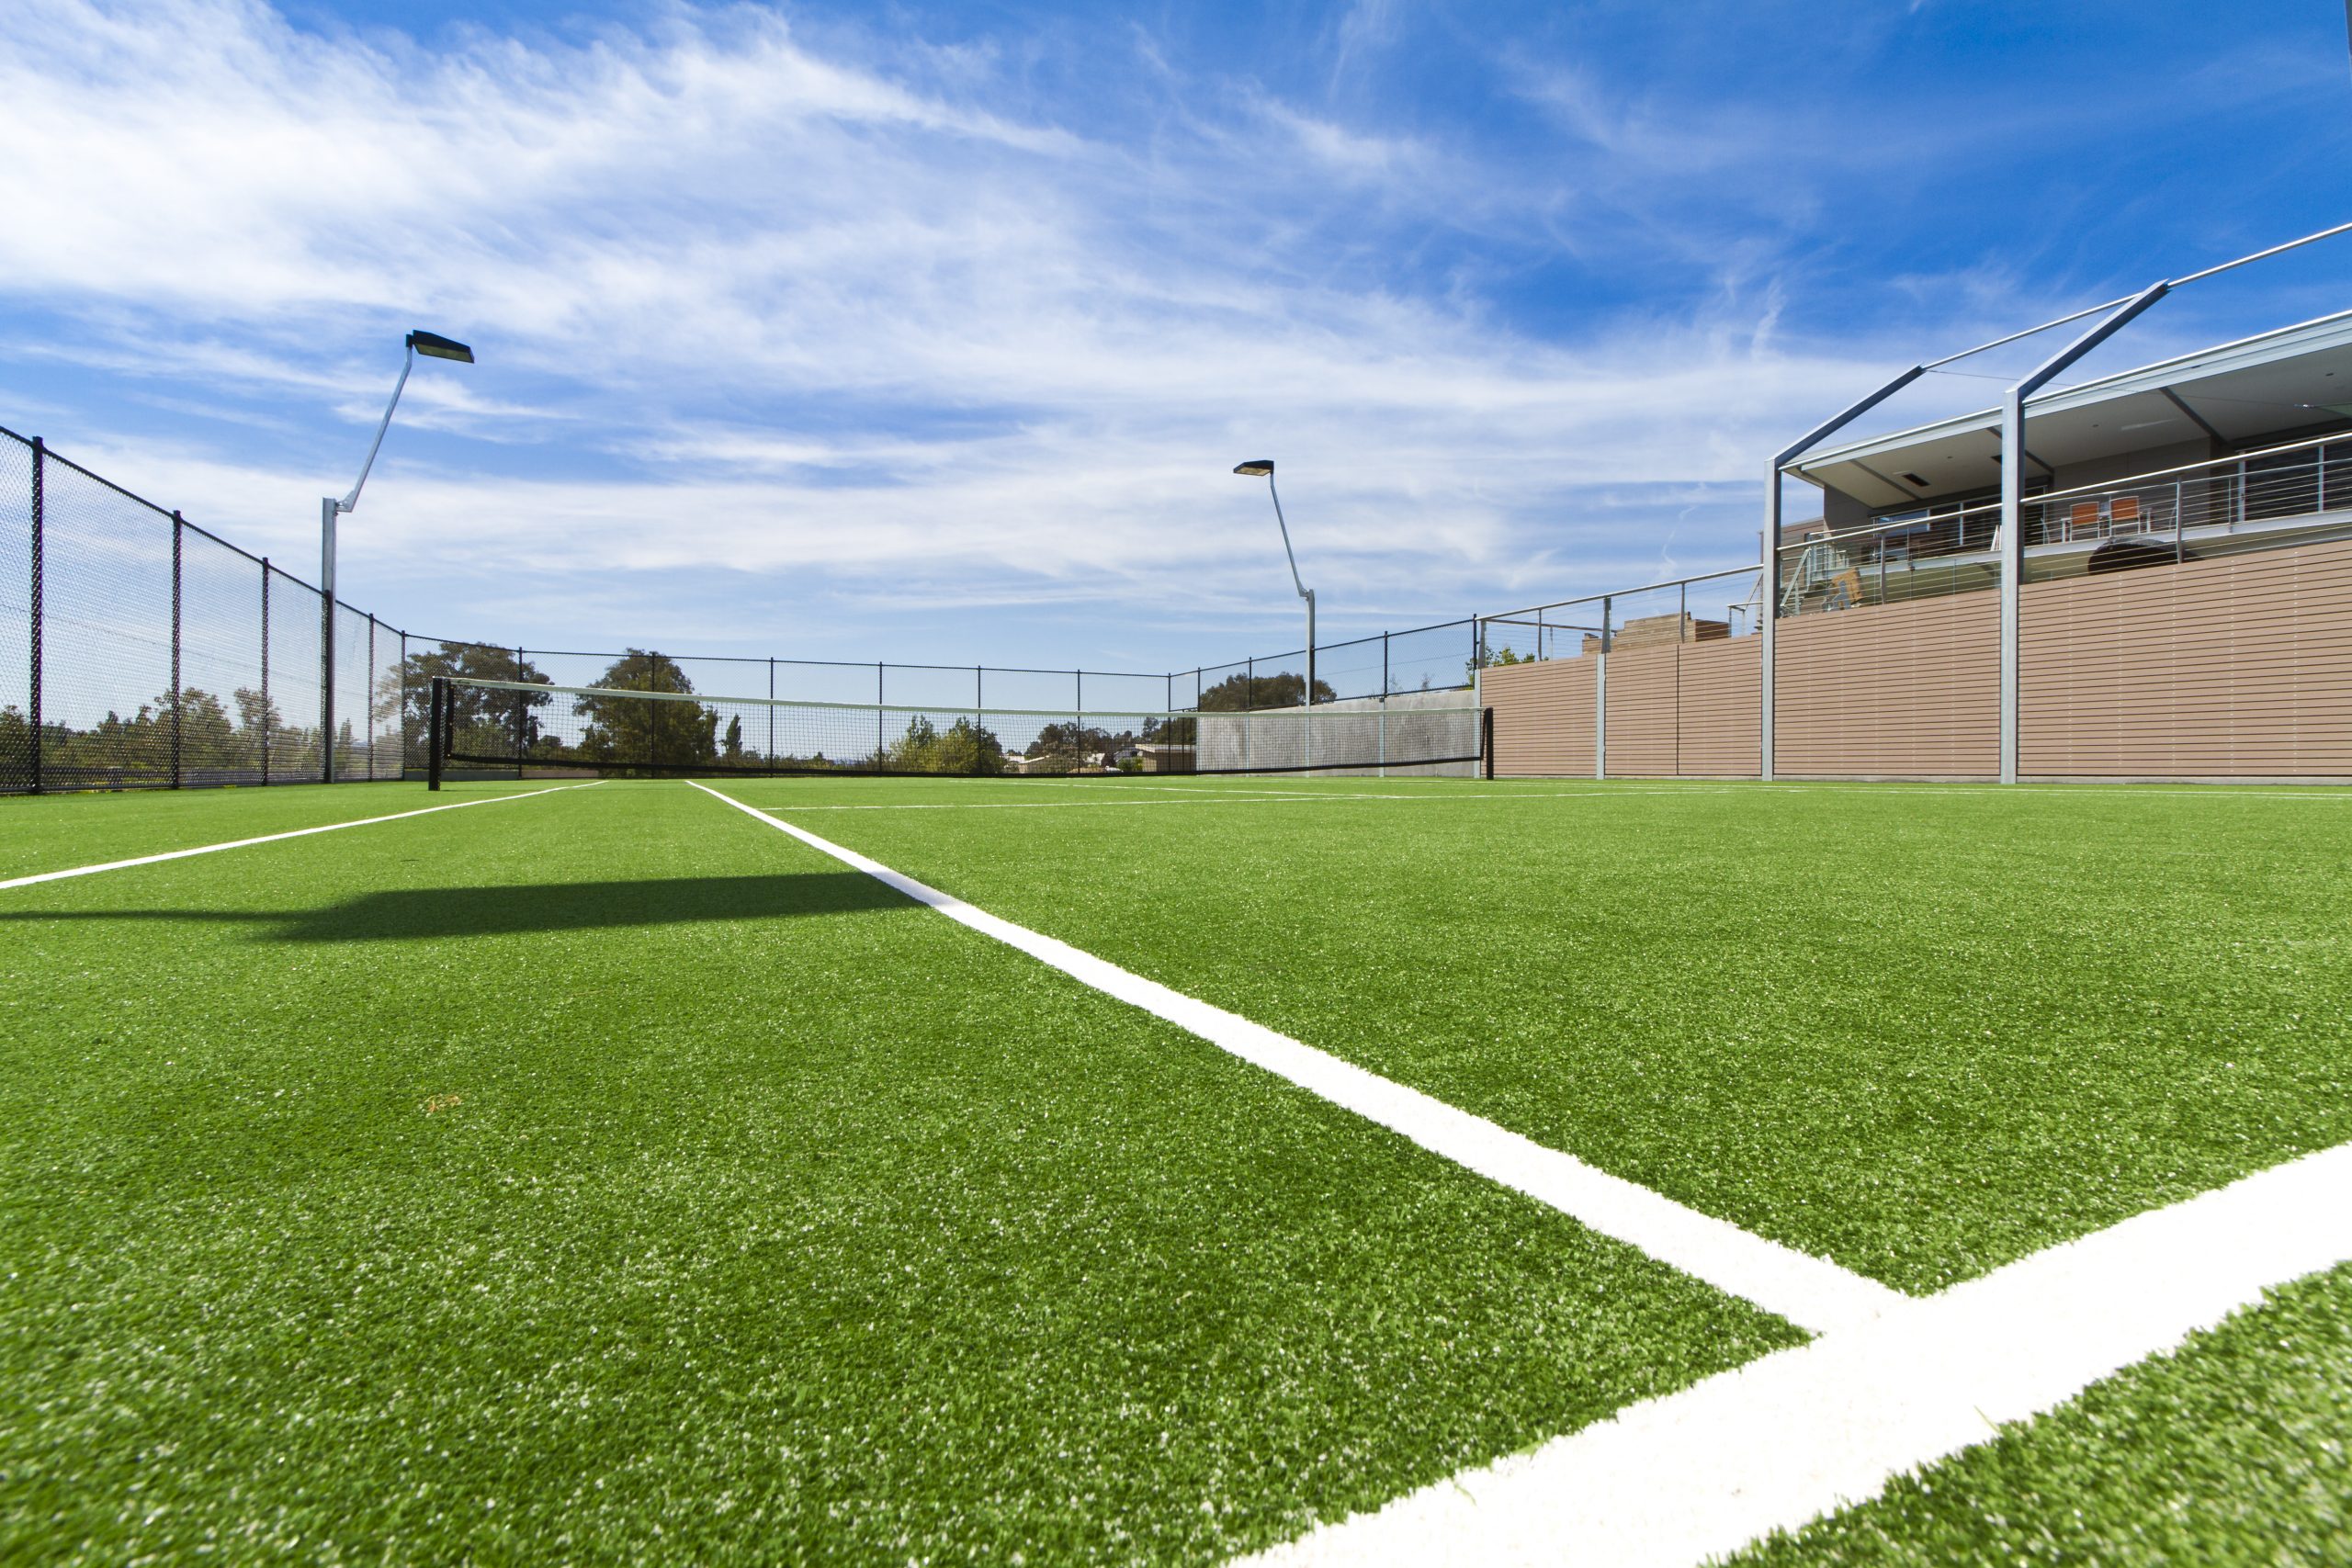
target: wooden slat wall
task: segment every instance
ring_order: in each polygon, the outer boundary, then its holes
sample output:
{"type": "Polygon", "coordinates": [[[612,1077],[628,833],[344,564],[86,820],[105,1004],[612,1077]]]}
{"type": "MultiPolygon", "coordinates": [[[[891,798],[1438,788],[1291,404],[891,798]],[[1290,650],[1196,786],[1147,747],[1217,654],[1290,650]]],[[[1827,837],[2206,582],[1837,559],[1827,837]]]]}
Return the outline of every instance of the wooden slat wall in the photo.
{"type": "Polygon", "coordinates": [[[1998,594],[1979,591],[1943,598],[1789,617],[1780,622],[1775,718],[1776,772],[1789,776],[1997,777],[1999,751],[1998,594]]]}
{"type": "Polygon", "coordinates": [[[1482,671],[1481,693],[1483,703],[1494,708],[1495,771],[1498,776],[1591,776],[1594,763],[1594,658],[1580,658],[1491,668],[1482,671]]]}
{"type": "Polygon", "coordinates": [[[2337,777],[2352,775],[2352,540],[2024,586],[2021,604],[2019,744],[2021,773],[2055,776],[2337,777]]]}
{"type": "Polygon", "coordinates": [[[1686,776],[1757,777],[1760,770],[1761,638],[1749,637],[1686,644],[1680,649],[1679,697],[1680,739],[1678,773],[1686,776]]]}
{"type": "Polygon", "coordinates": [[[1607,724],[1604,744],[1607,773],[1615,777],[1673,776],[1677,772],[1679,708],[1677,671],[1679,645],[1669,642],[1649,646],[1616,646],[1607,659],[1607,724]]]}
{"type": "MultiPolygon", "coordinates": [[[[1755,777],[1759,770],[1760,638],[1752,637],[1621,649],[1609,656],[1607,767],[1611,777],[1675,776],[1755,777]]],[[[1593,766],[1593,696],[1597,660],[1589,656],[1487,670],[1483,700],[1496,710],[1497,773],[1502,776],[1590,776],[1593,766]]]]}

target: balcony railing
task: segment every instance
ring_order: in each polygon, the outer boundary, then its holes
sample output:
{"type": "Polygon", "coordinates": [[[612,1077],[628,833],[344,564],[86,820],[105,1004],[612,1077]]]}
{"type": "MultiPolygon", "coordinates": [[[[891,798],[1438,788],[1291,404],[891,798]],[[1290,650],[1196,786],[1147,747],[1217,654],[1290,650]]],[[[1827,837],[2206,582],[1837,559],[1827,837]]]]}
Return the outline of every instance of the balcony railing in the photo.
{"type": "MultiPolygon", "coordinates": [[[[2021,510],[2028,578],[2033,580],[2295,544],[2352,532],[2352,435],[2341,433],[2120,479],[2028,496],[2021,510]]],[[[1780,612],[1783,616],[1987,589],[1997,586],[2000,503],[1990,502],[1954,507],[1921,509],[1783,547],[1780,577],[1780,612]]]]}

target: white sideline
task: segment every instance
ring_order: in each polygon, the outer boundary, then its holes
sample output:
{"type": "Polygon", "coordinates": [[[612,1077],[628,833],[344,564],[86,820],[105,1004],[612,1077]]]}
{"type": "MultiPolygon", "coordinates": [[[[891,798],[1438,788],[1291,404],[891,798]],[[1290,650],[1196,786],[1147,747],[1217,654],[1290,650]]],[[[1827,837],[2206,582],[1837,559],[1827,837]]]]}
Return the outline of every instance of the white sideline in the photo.
{"type": "Polygon", "coordinates": [[[374,818],[329,824],[111,862],[0,880],[1,890],[191,857],[203,854],[471,807],[521,799],[564,790],[591,787],[605,781],[597,780],[588,784],[561,785],[515,794],[451,803],[374,818]]]}
{"type": "Polygon", "coordinates": [[[1136,1007],[1502,1185],[1535,1199],[1690,1275],[1816,1333],[1857,1326],[1909,1300],[1889,1287],[1690,1208],[1467,1112],[1040,933],[989,913],[691,779],[695,788],[985,935],[1005,943],[1114,998],[1136,1007]]]}
{"type": "Polygon", "coordinates": [[[2352,1144],[2305,1157],[2045,1251],[1890,1314],[1626,1409],[1607,1420],[1239,1561],[1263,1568],[1329,1564],[1695,1564],[1878,1494],[1892,1477],[1990,1439],[1996,1426],[2047,1412],[2102,1378],[2175,1346],[2276,1286],[2352,1258],[2352,1144]]]}

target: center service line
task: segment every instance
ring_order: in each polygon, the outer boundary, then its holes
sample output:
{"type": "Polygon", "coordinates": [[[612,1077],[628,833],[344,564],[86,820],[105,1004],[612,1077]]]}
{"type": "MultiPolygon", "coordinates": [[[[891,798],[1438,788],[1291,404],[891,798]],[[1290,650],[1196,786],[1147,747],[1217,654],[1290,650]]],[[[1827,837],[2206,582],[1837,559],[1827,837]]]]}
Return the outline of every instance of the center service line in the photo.
{"type": "Polygon", "coordinates": [[[1487,1178],[1563,1212],[1588,1226],[1817,1334],[1857,1327],[1912,1301],[1889,1287],[1705,1214],[1430,1097],[1029,929],[997,917],[691,779],[698,790],[976,931],[1007,944],[1103,993],[1140,1009],[1487,1178]]]}

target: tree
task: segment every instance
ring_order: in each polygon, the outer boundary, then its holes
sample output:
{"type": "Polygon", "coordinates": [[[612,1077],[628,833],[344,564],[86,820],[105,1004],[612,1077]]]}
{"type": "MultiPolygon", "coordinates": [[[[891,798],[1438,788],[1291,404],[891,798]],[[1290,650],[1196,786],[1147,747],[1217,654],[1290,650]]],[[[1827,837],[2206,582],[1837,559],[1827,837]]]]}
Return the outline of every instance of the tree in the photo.
{"type": "MultiPolygon", "coordinates": [[[[574,711],[588,721],[575,751],[578,758],[605,767],[669,769],[707,764],[718,757],[718,711],[697,703],[582,694],[574,699],[574,711]]],[[[692,694],[693,683],[674,660],[659,652],[632,648],[604,671],[595,684],[605,690],[692,694]]]]}
{"type": "MultiPolygon", "coordinates": [[[[447,642],[409,655],[400,667],[397,694],[405,744],[411,755],[421,755],[426,743],[431,681],[435,677],[549,685],[549,678],[517,651],[469,643],[447,642]]],[[[477,743],[452,749],[506,755],[514,750],[518,703],[522,712],[522,745],[533,750],[539,739],[537,714],[552,702],[552,694],[521,694],[458,687],[453,695],[454,732],[473,731],[477,743]]],[[[387,719],[389,690],[378,692],[379,719],[387,719]]],[[[391,686],[393,677],[386,676],[385,688],[391,686]]]]}
{"type": "MultiPolygon", "coordinates": [[[[1199,711],[1222,712],[1252,709],[1301,707],[1306,686],[1303,673],[1284,671],[1252,676],[1245,670],[1201,691],[1198,705],[1199,711]]],[[[1315,702],[1322,704],[1337,701],[1336,690],[1319,677],[1315,683],[1315,702]]]]}
{"type": "Polygon", "coordinates": [[[925,716],[918,715],[910,720],[900,738],[883,749],[881,767],[893,772],[967,774],[1000,774],[1005,770],[1004,750],[996,734],[968,716],[959,717],[942,732],[925,716]]]}
{"type": "Polygon", "coordinates": [[[742,725],[741,716],[730,717],[725,734],[723,745],[724,755],[730,761],[740,761],[742,755],[742,725]]]}

